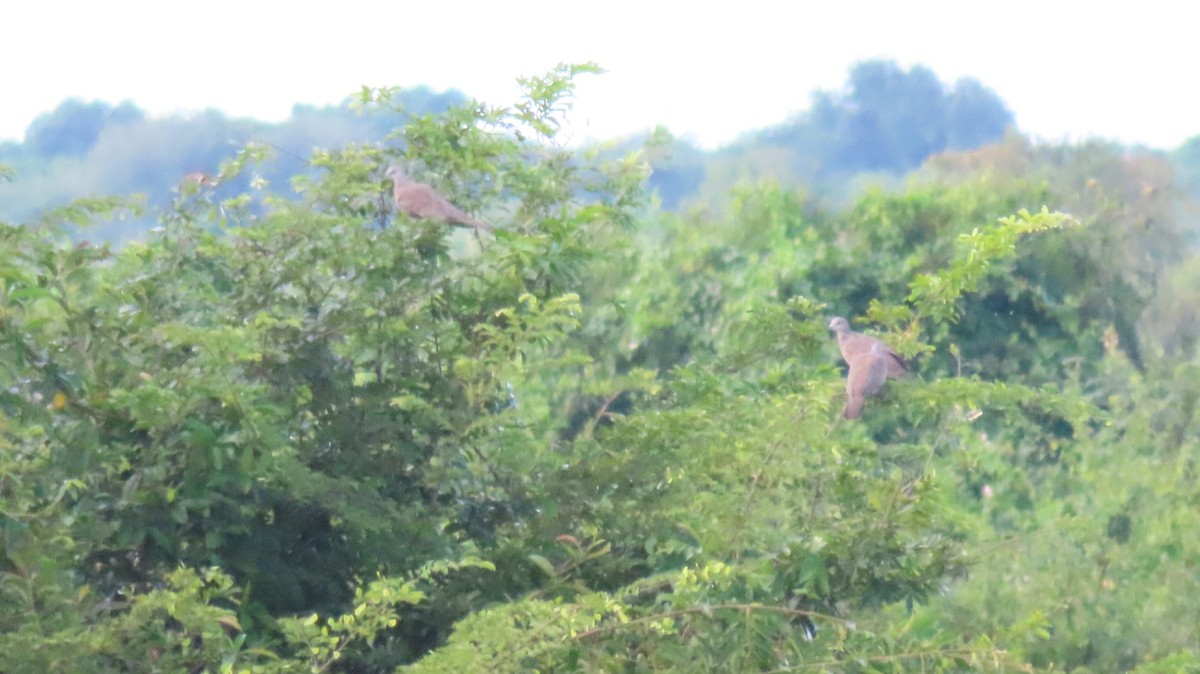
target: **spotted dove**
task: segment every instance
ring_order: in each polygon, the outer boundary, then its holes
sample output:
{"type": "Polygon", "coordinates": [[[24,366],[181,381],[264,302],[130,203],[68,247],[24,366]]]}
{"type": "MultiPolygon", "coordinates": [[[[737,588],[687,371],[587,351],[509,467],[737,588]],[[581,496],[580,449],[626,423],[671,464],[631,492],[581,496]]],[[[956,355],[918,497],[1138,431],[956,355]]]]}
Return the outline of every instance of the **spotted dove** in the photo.
{"type": "Polygon", "coordinates": [[[493,227],[470,216],[452,204],[432,187],[426,184],[413,181],[398,166],[392,165],[384,175],[393,181],[393,197],[397,210],[413,218],[427,220],[438,223],[459,224],[492,232],[493,227]]]}
{"type": "Polygon", "coordinates": [[[835,316],[828,328],[836,334],[842,357],[849,366],[847,377],[847,399],[843,414],[848,419],[857,418],[861,413],[865,398],[878,393],[888,378],[900,377],[907,373],[904,363],[893,350],[880,340],[851,330],[845,318],[835,316]]]}

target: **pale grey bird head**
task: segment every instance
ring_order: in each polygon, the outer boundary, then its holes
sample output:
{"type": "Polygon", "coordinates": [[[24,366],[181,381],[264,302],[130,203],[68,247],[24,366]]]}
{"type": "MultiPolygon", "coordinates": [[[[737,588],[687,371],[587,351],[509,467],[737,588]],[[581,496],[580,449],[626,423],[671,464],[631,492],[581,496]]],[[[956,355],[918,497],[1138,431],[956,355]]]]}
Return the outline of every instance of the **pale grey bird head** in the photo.
{"type": "Polygon", "coordinates": [[[413,182],[399,165],[393,164],[388,167],[385,173],[385,178],[391,179],[396,184],[407,184],[413,182]]]}
{"type": "Polygon", "coordinates": [[[836,333],[841,333],[845,331],[849,331],[850,327],[848,321],[844,318],[839,316],[833,318],[828,325],[828,329],[836,333]]]}

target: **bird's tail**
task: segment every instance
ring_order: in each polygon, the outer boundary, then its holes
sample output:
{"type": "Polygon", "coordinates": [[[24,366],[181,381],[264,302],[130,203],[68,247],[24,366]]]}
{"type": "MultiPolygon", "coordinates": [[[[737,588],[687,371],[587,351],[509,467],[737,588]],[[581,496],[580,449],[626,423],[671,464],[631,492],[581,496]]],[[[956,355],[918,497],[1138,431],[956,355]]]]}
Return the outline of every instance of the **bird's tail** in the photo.
{"type": "Polygon", "coordinates": [[[860,416],[865,402],[865,397],[861,396],[848,396],[843,412],[843,416],[847,419],[855,419],[860,416]]]}
{"type": "Polygon", "coordinates": [[[484,230],[490,232],[494,232],[494,227],[487,223],[474,218],[470,216],[466,216],[464,223],[478,230],[484,230]]]}

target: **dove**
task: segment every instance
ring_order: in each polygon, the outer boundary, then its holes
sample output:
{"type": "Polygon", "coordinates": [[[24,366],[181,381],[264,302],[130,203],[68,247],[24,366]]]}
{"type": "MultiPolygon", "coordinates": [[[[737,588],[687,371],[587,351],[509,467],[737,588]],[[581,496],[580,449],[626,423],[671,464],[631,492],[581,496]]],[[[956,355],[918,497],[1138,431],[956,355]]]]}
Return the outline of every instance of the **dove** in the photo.
{"type": "Polygon", "coordinates": [[[846,419],[853,419],[860,416],[866,398],[879,392],[888,378],[902,377],[907,371],[902,360],[892,349],[879,339],[853,331],[844,317],[834,317],[828,327],[835,333],[842,356],[849,367],[847,378],[847,399],[843,414],[846,419]]]}
{"type": "Polygon", "coordinates": [[[491,225],[476,219],[456,207],[429,185],[413,181],[403,171],[399,166],[392,165],[385,174],[393,183],[393,200],[398,212],[403,213],[412,218],[426,220],[437,223],[459,224],[489,231],[494,231],[491,225]]]}

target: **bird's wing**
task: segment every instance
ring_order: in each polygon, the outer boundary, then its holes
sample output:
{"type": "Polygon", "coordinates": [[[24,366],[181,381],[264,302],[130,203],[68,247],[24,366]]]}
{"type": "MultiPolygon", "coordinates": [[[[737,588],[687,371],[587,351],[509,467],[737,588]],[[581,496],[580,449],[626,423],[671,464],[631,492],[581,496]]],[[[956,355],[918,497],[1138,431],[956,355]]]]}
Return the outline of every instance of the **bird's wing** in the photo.
{"type": "Polygon", "coordinates": [[[890,347],[879,339],[853,331],[847,331],[839,335],[839,347],[844,360],[849,364],[853,360],[869,352],[878,345],[882,350],[882,355],[886,364],[886,371],[888,376],[893,378],[902,376],[907,373],[907,368],[902,358],[890,347]]]}
{"type": "Polygon", "coordinates": [[[394,191],[394,198],[397,209],[410,217],[438,222],[444,222],[443,210],[440,206],[440,202],[445,201],[429,185],[411,183],[402,185],[398,184],[394,191]]]}
{"type": "Polygon", "coordinates": [[[432,187],[422,183],[411,183],[395,187],[394,195],[397,208],[410,216],[439,223],[455,223],[490,230],[494,229],[489,225],[477,220],[452,204],[432,187]]]}
{"type": "Polygon", "coordinates": [[[857,418],[861,413],[866,397],[877,394],[888,378],[888,363],[891,359],[886,346],[881,341],[864,353],[858,355],[849,362],[850,367],[847,377],[847,400],[843,415],[849,419],[857,418]]]}

